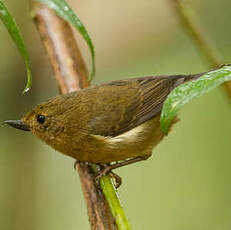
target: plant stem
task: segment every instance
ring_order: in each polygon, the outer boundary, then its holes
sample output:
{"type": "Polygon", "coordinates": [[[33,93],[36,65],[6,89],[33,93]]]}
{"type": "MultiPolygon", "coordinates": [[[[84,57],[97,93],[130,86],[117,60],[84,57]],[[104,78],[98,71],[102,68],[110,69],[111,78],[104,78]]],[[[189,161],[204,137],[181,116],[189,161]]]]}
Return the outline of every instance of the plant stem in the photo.
{"type": "MultiPolygon", "coordinates": [[[[87,71],[72,31],[70,25],[58,16],[50,9],[46,6],[42,4],[32,0],[33,14],[35,21],[50,59],[61,93],[65,93],[80,89],[89,86],[89,82],[87,78],[87,71]]],[[[129,225],[114,187],[109,176],[100,180],[103,190],[95,184],[95,174],[90,166],[83,164],[77,164],[77,167],[81,182],[83,193],[86,201],[91,229],[96,230],[122,230],[129,229],[129,225]]]]}
{"type": "MultiPolygon", "coordinates": [[[[209,66],[209,67],[216,68],[221,65],[221,62],[217,52],[216,53],[213,46],[211,43],[205,35],[200,27],[193,20],[192,13],[190,13],[190,9],[185,6],[182,4],[182,0],[169,0],[170,4],[171,4],[176,16],[184,29],[189,35],[190,37],[194,42],[201,54],[203,55],[209,66]]],[[[226,82],[222,85],[228,97],[231,99],[231,86],[230,82],[226,82]]]]}
{"type": "MultiPolygon", "coordinates": [[[[100,185],[105,196],[109,206],[112,214],[115,220],[117,226],[119,230],[130,230],[131,228],[129,223],[127,219],[123,209],[117,192],[115,187],[114,186],[112,178],[108,175],[104,176],[100,179],[100,185]]],[[[93,171],[97,173],[100,169],[100,167],[96,165],[95,165],[93,166],[92,167],[93,171]]]]}
{"type": "Polygon", "coordinates": [[[110,208],[113,216],[117,225],[118,229],[123,230],[127,230],[131,229],[124,212],[119,199],[118,194],[115,188],[114,187],[112,180],[109,176],[105,176],[101,178],[100,183],[101,187],[106,198],[110,208]]]}

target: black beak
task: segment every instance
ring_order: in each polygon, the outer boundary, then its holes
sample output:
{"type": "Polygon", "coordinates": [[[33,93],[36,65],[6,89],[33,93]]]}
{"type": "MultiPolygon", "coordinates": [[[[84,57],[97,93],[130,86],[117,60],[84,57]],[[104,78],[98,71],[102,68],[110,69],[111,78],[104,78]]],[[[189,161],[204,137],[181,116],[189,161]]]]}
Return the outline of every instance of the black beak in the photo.
{"type": "Polygon", "coordinates": [[[27,125],[21,120],[6,120],[8,121],[4,121],[3,124],[7,124],[15,128],[26,131],[30,131],[30,127],[27,125]]]}

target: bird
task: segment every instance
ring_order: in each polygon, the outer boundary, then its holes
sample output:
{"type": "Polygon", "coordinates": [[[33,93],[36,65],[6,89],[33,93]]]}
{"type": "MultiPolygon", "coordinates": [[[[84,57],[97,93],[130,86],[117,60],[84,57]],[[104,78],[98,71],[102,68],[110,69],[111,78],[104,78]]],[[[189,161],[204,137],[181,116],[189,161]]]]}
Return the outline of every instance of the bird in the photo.
{"type": "MultiPolygon", "coordinates": [[[[103,83],[73,92],[57,96],[46,101],[36,106],[33,110],[29,112],[20,120],[8,120],[4,122],[12,127],[26,131],[29,131],[56,150],[77,160],[77,162],[83,162],[101,165],[103,167],[97,177],[98,179],[109,173],[115,176],[119,184],[121,179],[112,173],[113,169],[143,160],[147,159],[152,155],[152,151],[159,142],[164,138],[164,134],[161,129],[160,124],[160,116],[164,101],[172,90],[183,83],[194,80],[200,77],[203,73],[199,74],[183,75],[167,75],[140,77],[114,81],[103,83]]],[[[172,123],[176,123],[176,118],[172,123]]]]}

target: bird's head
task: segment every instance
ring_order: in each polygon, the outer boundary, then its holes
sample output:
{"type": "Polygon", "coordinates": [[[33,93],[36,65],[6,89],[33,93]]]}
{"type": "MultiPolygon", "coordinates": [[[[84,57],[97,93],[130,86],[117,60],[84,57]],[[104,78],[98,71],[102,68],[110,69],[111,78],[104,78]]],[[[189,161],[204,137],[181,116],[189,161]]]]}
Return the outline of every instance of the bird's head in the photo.
{"type": "Polygon", "coordinates": [[[61,137],[65,131],[68,121],[68,117],[73,110],[73,104],[70,95],[66,96],[58,96],[45,102],[38,105],[31,111],[24,116],[21,120],[8,120],[3,122],[15,128],[26,131],[30,131],[41,139],[49,144],[54,141],[58,142],[61,137]]]}

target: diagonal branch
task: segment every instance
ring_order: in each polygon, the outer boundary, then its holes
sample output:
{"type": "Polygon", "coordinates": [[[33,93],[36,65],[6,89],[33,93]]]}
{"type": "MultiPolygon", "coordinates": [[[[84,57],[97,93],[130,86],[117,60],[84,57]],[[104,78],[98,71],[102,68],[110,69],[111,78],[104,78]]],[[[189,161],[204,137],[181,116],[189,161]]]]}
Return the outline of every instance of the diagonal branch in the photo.
{"type": "MultiPolygon", "coordinates": [[[[221,65],[220,59],[218,55],[215,52],[213,47],[211,43],[207,37],[205,35],[200,27],[194,22],[192,17],[190,14],[189,9],[182,4],[182,0],[169,0],[170,5],[171,5],[176,16],[184,29],[189,35],[192,40],[193,40],[199,51],[203,56],[207,62],[210,67],[215,68],[216,68],[221,65]]],[[[222,85],[228,97],[231,99],[231,86],[230,82],[226,82],[222,85]]]]}
{"type": "MultiPolygon", "coordinates": [[[[44,5],[32,0],[32,5],[35,22],[50,59],[59,87],[61,93],[65,93],[80,89],[89,86],[89,83],[87,79],[87,71],[80,52],[69,24],[59,17],[50,9],[44,5]]],[[[91,229],[109,230],[113,230],[117,229],[109,207],[102,190],[95,185],[95,176],[90,166],[78,164],[77,166],[81,182],[84,195],[86,201],[91,229]]]]}

